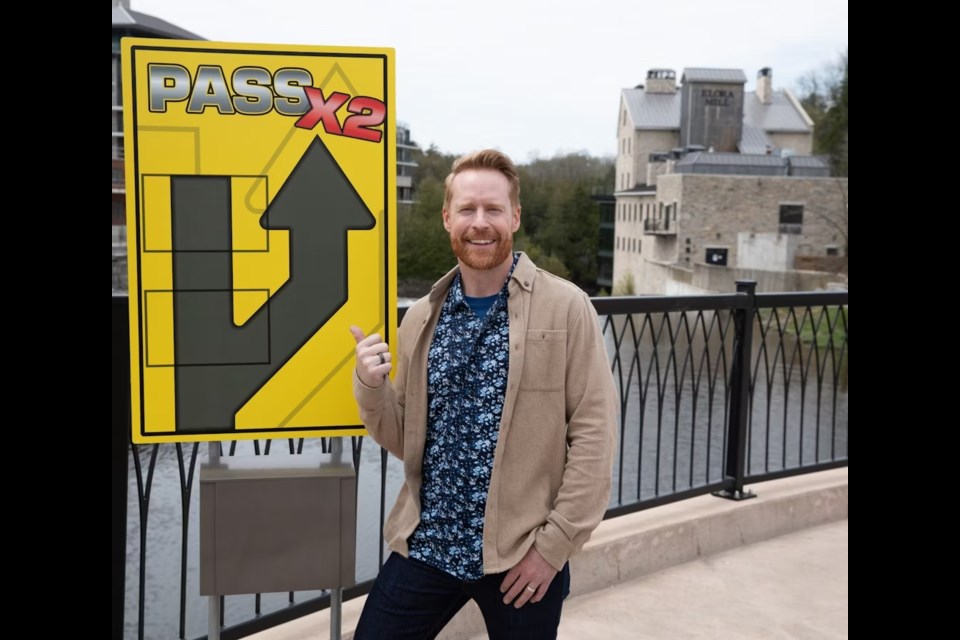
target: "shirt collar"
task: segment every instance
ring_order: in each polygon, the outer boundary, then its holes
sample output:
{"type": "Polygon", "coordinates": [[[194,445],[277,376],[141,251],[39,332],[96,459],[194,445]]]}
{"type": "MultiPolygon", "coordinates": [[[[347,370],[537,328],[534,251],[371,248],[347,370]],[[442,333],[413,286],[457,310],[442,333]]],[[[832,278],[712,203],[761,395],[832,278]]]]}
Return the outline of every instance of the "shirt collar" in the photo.
{"type": "MultiPolygon", "coordinates": [[[[459,270],[456,270],[453,276],[453,280],[450,286],[447,299],[451,305],[455,306],[465,302],[462,284],[462,279],[459,270]]],[[[501,288],[497,295],[509,297],[509,288],[508,286],[521,257],[521,252],[514,252],[513,257],[513,262],[501,288]]]]}
{"type": "MultiPolygon", "coordinates": [[[[514,255],[514,263],[506,279],[508,285],[512,277],[518,286],[527,291],[532,291],[534,279],[537,269],[535,265],[523,251],[516,251],[514,255]]],[[[459,267],[455,266],[434,284],[428,296],[431,303],[441,302],[446,299],[447,295],[453,284],[453,280],[459,276],[459,267]]]]}

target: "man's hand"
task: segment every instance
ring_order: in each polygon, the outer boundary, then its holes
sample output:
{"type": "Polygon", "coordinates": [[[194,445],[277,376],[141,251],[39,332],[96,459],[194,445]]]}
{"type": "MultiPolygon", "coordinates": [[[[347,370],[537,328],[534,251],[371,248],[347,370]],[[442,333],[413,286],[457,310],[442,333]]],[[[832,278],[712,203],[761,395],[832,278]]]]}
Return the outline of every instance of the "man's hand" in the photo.
{"type": "Polygon", "coordinates": [[[357,343],[356,350],[356,369],[361,382],[370,387],[379,387],[387,377],[392,368],[391,357],[388,345],[382,341],[381,336],[375,333],[365,337],[362,330],[355,326],[351,326],[350,330],[357,343]]]}
{"type": "Polygon", "coordinates": [[[504,605],[513,602],[515,608],[520,608],[529,601],[535,603],[540,601],[546,593],[557,572],[532,545],[523,559],[508,572],[500,586],[500,591],[505,594],[504,599],[504,605]]]}

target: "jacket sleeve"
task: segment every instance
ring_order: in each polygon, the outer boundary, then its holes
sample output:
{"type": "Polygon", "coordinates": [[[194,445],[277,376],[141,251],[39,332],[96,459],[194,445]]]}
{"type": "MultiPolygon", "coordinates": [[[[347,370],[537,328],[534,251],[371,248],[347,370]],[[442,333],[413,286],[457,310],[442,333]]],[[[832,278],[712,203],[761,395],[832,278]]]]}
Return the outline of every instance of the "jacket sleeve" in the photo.
{"type": "Polygon", "coordinates": [[[408,360],[401,351],[403,345],[401,340],[397,349],[399,363],[393,380],[387,379],[379,387],[370,387],[361,381],[355,369],[353,379],[353,392],[358,405],[360,417],[370,436],[375,442],[398,458],[403,459],[404,433],[404,419],[406,367],[408,360]]]}
{"type": "Polygon", "coordinates": [[[546,523],[537,534],[535,544],[538,551],[555,569],[561,569],[566,561],[580,550],[601,521],[608,505],[616,443],[617,395],[597,314],[587,295],[582,293],[571,306],[567,340],[567,363],[565,385],[565,396],[567,424],[567,453],[560,489],[546,523]]]}

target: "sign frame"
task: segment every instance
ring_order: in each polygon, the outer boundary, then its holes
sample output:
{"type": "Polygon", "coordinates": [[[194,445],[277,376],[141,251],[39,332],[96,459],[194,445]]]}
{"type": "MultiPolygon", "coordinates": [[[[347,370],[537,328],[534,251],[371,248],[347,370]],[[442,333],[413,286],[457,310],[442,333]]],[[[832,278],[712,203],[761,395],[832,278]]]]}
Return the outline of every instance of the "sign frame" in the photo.
{"type": "Polygon", "coordinates": [[[348,325],[382,335],[396,360],[396,139],[394,49],[234,43],[128,37],[121,40],[129,271],[132,441],[137,444],[270,438],[328,437],[366,434],[353,397],[354,343],[348,325]]]}

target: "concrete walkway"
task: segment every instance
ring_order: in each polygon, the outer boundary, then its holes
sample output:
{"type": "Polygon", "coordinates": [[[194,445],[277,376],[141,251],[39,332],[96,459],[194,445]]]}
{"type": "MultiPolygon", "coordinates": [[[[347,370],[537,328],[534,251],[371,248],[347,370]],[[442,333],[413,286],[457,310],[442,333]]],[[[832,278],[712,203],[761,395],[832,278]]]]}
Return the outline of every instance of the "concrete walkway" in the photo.
{"type": "MultiPolygon", "coordinates": [[[[758,497],[738,502],[703,496],[603,522],[582,552],[571,561],[572,591],[564,606],[558,640],[832,640],[848,638],[847,467],[749,486],[758,497]]],[[[330,640],[328,609],[249,637],[254,640],[330,640]]],[[[442,632],[438,640],[485,640],[479,610],[471,601],[442,632]]],[[[350,640],[365,598],[343,603],[341,639],[350,640]]]]}
{"type": "MultiPolygon", "coordinates": [[[[848,520],[842,520],[717,554],[570,599],[564,607],[558,638],[562,640],[600,639],[605,640],[775,640],[839,640],[848,638],[848,520]]],[[[486,639],[484,633],[474,639],[486,639]]]]}

